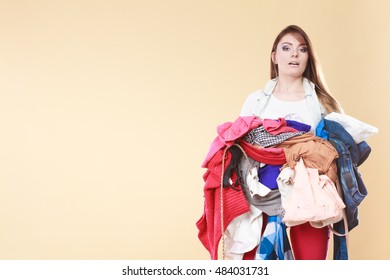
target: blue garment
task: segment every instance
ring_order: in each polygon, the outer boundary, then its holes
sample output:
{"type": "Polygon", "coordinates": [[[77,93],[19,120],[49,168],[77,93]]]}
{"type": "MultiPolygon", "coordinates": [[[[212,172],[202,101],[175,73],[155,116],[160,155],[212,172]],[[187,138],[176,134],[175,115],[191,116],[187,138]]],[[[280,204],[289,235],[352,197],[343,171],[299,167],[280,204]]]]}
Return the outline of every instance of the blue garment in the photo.
{"type": "Polygon", "coordinates": [[[294,260],[293,256],[287,233],[285,224],[282,222],[282,218],[278,215],[274,216],[268,216],[268,221],[256,253],[255,258],[257,260],[294,260]]]}
{"type": "Polygon", "coordinates": [[[270,189],[273,190],[278,188],[277,181],[277,177],[279,176],[282,165],[272,165],[268,164],[258,169],[258,175],[260,184],[261,183],[270,189]]]}
{"type": "Polygon", "coordinates": [[[288,128],[289,127],[291,127],[299,131],[309,132],[311,130],[311,126],[304,123],[299,122],[294,120],[286,120],[288,128]]]}
{"type": "MultiPolygon", "coordinates": [[[[368,193],[366,187],[358,170],[358,168],[368,157],[371,151],[371,149],[365,140],[358,144],[357,145],[351,135],[346,131],[342,125],[334,121],[322,119],[318,126],[316,132],[319,135],[324,135],[323,130],[327,132],[328,138],[339,154],[337,161],[338,176],[343,195],[343,200],[346,206],[345,210],[347,219],[348,231],[350,231],[359,224],[358,216],[358,207],[367,195],[368,193]]],[[[346,240],[344,236],[338,236],[334,235],[334,259],[348,259],[348,253],[346,247],[346,240]]],[[[340,233],[345,233],[344,223],[343,220],[333,225],[334,229],[340,233]]]]}
{"type": "Polygon", "coordinates": [[[324,129],[325,124],[324,120],[321,120],[317,126],[316,129],[316,136],[320,137],[326,140],[329,140],[329,136],[328,132],[324,129]]]}

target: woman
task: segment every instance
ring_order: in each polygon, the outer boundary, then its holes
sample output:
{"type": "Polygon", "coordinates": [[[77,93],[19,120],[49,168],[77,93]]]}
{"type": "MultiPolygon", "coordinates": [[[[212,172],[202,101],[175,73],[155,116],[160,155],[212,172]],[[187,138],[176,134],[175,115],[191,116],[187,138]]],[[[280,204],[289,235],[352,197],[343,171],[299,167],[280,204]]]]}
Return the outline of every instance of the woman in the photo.
{"type": "MultiPolygon", "coordinates": [[[[311,132],[314,132],[322,117],[332,112],[342,112],[342,108],[336,100],[329,92],[322,77],[319,63],[314,53],[310,39],[302,29],[294,24],[283,29],[276,38],[272,47],[271,58],[271,80],[267,82],[263,90],[258,90],[248,96],[241,110],[240,116],[257,116],[263,119],[274,119],[283,118],[311,125],[311,132]]],[[[326,259],[328,249],[330,234],[328,227],[314,228],[308,223],[290,227],[290,240],[295,259],[326,259]]]]}

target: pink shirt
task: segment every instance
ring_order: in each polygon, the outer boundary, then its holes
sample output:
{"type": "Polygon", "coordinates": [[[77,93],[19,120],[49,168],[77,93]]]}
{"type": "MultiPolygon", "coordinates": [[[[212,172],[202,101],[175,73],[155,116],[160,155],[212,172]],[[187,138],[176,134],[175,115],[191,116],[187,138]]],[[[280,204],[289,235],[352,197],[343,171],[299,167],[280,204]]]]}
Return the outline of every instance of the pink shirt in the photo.
{"type": "Polygon", "coordinates": [[[258,117],[254,116],[240,116],[233,122],[226,122],[218,126],[217,129],[218,136],[212,142],[208,153],[204,161],[201,166],[201,167],[205,168],[210,160],[215,154],[217,152],[224,147],[233,145],[236,140],[244,136],[248,132],[253,129],[259,126],[262,122],[258,117]]]}

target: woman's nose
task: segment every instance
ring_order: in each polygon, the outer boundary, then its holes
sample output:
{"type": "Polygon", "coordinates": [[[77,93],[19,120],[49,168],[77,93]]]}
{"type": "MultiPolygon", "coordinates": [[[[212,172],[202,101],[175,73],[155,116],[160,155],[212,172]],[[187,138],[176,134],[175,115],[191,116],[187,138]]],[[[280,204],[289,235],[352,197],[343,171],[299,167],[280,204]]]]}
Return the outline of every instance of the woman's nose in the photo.
{"type": "Polygon", "coordinates": [[[291,56],[292,57],[297,57],[298,56],[298,52],[295,50],[293,50],[291,56]]]}

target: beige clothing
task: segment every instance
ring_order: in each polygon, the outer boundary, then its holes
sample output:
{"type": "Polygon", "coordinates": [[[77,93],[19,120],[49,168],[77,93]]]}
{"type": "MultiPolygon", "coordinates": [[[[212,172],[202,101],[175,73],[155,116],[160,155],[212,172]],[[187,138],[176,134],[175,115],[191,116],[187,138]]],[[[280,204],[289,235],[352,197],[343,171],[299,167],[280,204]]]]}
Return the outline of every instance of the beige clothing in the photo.
{"type": "Polygon", "coordinates": [[[276,146],[278,148],[283,148],[286,156],[286,164],[282,168],[282,169],[288,166],[293,170],[300,158],[303,158],[306,166],[310,168],[318,169],[319,174],[325,174],[335,183],[337,179],[337,167],[335,159],[339,157],[337,151],[330,142],[311,133],[307,133],[302,135],[291,138],[276,146]]]}

